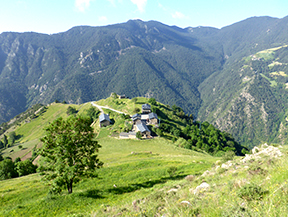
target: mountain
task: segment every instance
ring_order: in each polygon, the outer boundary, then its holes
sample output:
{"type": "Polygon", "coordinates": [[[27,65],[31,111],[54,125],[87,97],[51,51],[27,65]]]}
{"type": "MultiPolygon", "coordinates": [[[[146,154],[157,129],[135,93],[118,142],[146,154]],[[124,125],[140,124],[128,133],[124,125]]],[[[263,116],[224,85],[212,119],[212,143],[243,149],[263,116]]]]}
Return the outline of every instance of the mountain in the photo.
{"type": "Polygon", "coordinates": [[[152,21],[146,23],[138,20],[131,20],[126,23],[102,27],[76,27],[66,32],[52,35],[46,35],[34,33],[4,33],[0,35],[1,54],[0,75],[0,90],[9,92],[1,94],[4,98],[0,98],[1,108],[1,121],[5,121],[32,105],[36,103],[47,103],[57,100],[65,100],[70,103],[80,103],[103,98],[109,96],[111,92],[124,93],[130,97],[147,95],[152,96],[164,103],[172,105],[176,104],[183,107],[186,111],[196,114],[201,104],[200,94],[197,88],[199,84],[216,70],[220,68],[223,61],[222,51],[191,36],[189,31],[175,27],[170,27],[160,23],[152,21]]]}
{"type": "Polygon", "coordinates": [[[144,22],[139,20],[131,20],[125,23],[101,27],[78,26],[62,33],[50,35],[34,33],[16,33],[8,32],[0,34],[0,122],[5,122],[34,104],[41,103],[46,104],[57,100],[72,103],[81,103],[108,97],[113,92],[126,95],[130,97],[141,96],[153,97],[164,104],[177,105],[183,108],[186,113],[191,113],[201,121],[207,120],[221,129],[233,134],[238,140],[244,144],[253,146],[266,139],[272,142],[285,142],[286,110],[285,67],[285,49],[284,45],[288,43],[288,17],[281,19],[266,17],[253,17],[226,27],[219,29],[207,27],[187,28],[183,29],[175,26],[168,26],[155,21],[144,22]],[[257,53],[276,47],[283,47],[275,51],[269,60],[261,58],[249,58],[257,53]],[[274,62],[274,67],[281,67],[277,62],[282,63],[282,68],[276,71],[271,66],[274,62]],[[270,85],[275,80],[278,85],[270,85]],[[271,74],[277,71],[279,75],[271,74]]]}
{"type": "MultiPolygon", "coordinates": [[[[229,27],[233,30],[228,33],[236,38],[236,26],[251,28],[249,32],[244,33],[240,31],[236,39],[240,40],[239,46],[232,48],[230,43],[226,38],[222,41],[230,44],[224,52],[227,58],[222,70],[215,73],[205,80],[199,87],[203,102],[198,114],[199,119],[211,122],[222,130],[226,130],[236,137],[238,141],[251,147],[265,141],[280,143],[284,144],[287,140],[286,132],[287,130],[287,78],[288,74],[287,67],[287,40],[282,35],[288,35],[288,30],[287,25],[288,17],[281,19],[266,18],[252,18],[229,27]],[[260,24],[262,19],[268,24],[266,25],[260,24]],[[252,21],[256,24],[251,26],[251,21],[252,21]],[[240,41],[245,40],[246,44],[240,41]]],[[[226,32],[228,27],[222,29],[226,32]]]]}

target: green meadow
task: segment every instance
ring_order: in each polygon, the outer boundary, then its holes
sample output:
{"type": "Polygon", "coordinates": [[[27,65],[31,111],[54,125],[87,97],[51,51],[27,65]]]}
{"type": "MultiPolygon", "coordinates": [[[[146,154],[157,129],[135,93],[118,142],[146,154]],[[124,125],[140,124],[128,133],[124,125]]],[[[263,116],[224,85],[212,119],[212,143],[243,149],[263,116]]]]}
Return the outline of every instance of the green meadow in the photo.
{"type": "Polygon", "coordinates": [[[35,174],[0,182],[0,216],[93,216],[96,212],[98,216],[104,215],[104,210],[108,207],[117,207],[127,203],[130,204],[135,199],[147,197],[165,186],[170,185],[190,174],[199,175],[205,170],[211,167],[216,158],[213,158],[208,155],[202,154],[196,152],[175,147],[173,144],[161,138],[147,141],[139,140],[123,140],[112,138],[104,138],[99,140],[102,147],[99,152],[99,157],[104,163],[104,167],[98,170],[98,178],[88,179],[84,179],[74,187],[74,194],[68,195],[64,189],[62,195],[49,195],[46,183],[42,181],[39,174],[35,174]],[[170,167],[177,167],[177,172],[171,177],[166,170],[170,167]]]}
{"type": "MultiPolygon", "coordinates": [[[[49,183],[42,180],[40,174],[35,174],[7,180],[0,181],[0,216],[80,216],[146,216],[238,216],[281,216],[288,211],[288,169],[287,146],[278,147],[283,156],[276,158],[269,156],[261,156],[244,163],[240,160],[244,157],[237,157],[226,163],[228,167],[221,165],[230,159],[223,157],[214,157],[204,152],[199,152],[178,147],[181,140],[173,142],[165,137],[156,137],[152,139],[119,139],[118,135],[121,129],[127,125],[127,121],[123,116],[104,108],[104,112],[109,113],[115,123],[110,126],[101,129],[97,120],[92,124],[97,135],[96,139],[101,146],[99,150],[99,158],[105,165],[97,170],[98,178],[84,178],[78,183],[74,185],[72,194],[68,194],[65,188],[61,194],[53,195],[49,194],[49,183]],[[203,182],[209,184],[209,188],[195,193],[198,186],[203,182]]],[[[12,147],[2,150],[2,155],[11,157],[13,159],[19,157],[23,160],[32,157],[33,150],[41,147],[40,138],[45,134],[44,128],[58,117],[67,117],[66,113],[68,106],[73,106],[79,111],[78,113],[85,115],[85,110],[89,108],[92,104],[72,105],[54,103],[46,107],[47,111],[34,119],[25,120],[12,129],[21,136],[12,147]]],[[[136,108],[141,108],[141,103],[147,103],[147,99],[138,98],[136,103],[129,99],[119,100],[110,98],[96,102],[97,104],[123,111],[131,115],[136,108]]],[[[166,109],[167,122],[182,128],[182,122],[173,116],[173,112],[166,109]]],[[[163,105],[159,104],[162,112],[163,105]]]]}

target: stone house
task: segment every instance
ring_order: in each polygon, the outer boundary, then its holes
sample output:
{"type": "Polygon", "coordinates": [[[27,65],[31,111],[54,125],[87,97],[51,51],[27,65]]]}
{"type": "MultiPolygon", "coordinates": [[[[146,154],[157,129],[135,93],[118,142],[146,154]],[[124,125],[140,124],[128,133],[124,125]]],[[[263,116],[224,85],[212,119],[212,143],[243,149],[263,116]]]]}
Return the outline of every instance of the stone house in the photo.
{"type": "Polygon", "coordinates": [[[149,118],[148,123],[149,124],[156,125],[160,122],[159,121],[158,117],[156,113],[149,113],[148,120],[149,118]]]}
{"type": "Polygon", "coordinates": [[[146,137],[151,137],[151,131],[150,131],[145,123],[141,121],[137,121],[136,125],[135,126],[135,130],[136,134],[138,132],[140,132],[142,136],[148,138],[146,137]]]}
{"type": "Polygon", "coordinates": [[[102,113],[99,117],[100,127],[105,127],[111,124],[111,121],[108,114],[102,113]]]}
{"type": "Polygon", "coordinates": [[[148,104],[143,104],[142,107],[142,112],[143,114],[147,114],[151,113],[151,106],[148,104]]]}

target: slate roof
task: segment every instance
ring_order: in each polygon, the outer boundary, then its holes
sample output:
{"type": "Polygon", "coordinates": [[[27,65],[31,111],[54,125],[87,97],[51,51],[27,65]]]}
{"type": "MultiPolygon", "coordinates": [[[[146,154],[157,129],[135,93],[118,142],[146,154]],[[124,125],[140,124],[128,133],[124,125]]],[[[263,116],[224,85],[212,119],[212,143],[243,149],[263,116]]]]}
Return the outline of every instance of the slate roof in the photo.
{"type": "Polygon", "coordinates": [[[147,124],[145,124],[142,122],[136,125],[140,132],[142,133],[147,131],[150,132],[150,131],[146,125],[147,124]]]}
{"type": "Polygon", "coordinates": [[[100,113],[99,120],[101,122],[106,121],[106,120],[110,122],[111,122],[108,114],[102,113],[101,115],[100,113]]]}
{"type": "Polygon", "coordinates": [[[151,108],[152,107],[148,104],[143,104],[142,107],[143,110],[150,110],[151,108]]]}
{"type": "Polygon", "coordinates": [[[154,119],[152,118],[158,119],[157,114],[155,113],[149,113],[149,119],[154,119]]]}
{"type": "Polygon", "coordinates": [[[132,119],[132,121],[139,119],[141,119],[141,115],[139,114],[134,114],[131,119],[132,119]]]}

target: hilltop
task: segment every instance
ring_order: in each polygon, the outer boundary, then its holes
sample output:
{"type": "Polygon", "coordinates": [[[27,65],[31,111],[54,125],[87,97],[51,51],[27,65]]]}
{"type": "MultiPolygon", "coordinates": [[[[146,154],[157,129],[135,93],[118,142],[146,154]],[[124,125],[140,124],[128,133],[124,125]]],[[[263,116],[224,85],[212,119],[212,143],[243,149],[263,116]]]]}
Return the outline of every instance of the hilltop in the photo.
{"type": "MultiPolygon", "coordinates": [[[[2,150],[2,155],[11,157],[14,161],[18,157],[25,159],[37,154],[37,149],[41,148],[41,143],[39,139],[44,136],[45,128],[58,117],[68,117],[70,110],[74,111],[79,115],[87,115],[91,117],[95,131],[98,134],[97,139],[107,138],[107,136],[118,139],[121,132],[127,132],[131,130],[133,123],[131,118],[135,113],[140,112],[143,104],[149,103],[151,99],[141,97],[130,99],[119,99],[113,96],[96,102],[77,105],[62,103],[53,103],[46,106],[42,105],[36,105],[30,109],[14,118],[10,121],[4,124],[0,136],[1,141],[5,134],[10,140],[9,135],[13,132],[17,135],[17,139],[13,144],[9,143],[11,147],[2,150]],[[104,106],[101,111],[109,115],[111,119],[114,123],[104,128],[100,128],[99,121],[100,112],[94,105],[104,106]],[[124,113],[120,115],[116,110],[124,113]]],[[[169,141],[175,142],[175,145],[179,147],[202,152],[209,153],[215,156],[222,156],[225,152],[230,150],[239,155],[246,153],[247,149],[236,142],[231,135],[225,132],[221,132],[212,125],[207,122],[198,122],[193,120],[193,115],[185,114],[183,110],[179,107],[174,105],[171,107],[158,102],[153,99],[151,110],[159,117],[159,126],[150,125],[149,128],[154,137],[161,137],[169,141]]]]}

